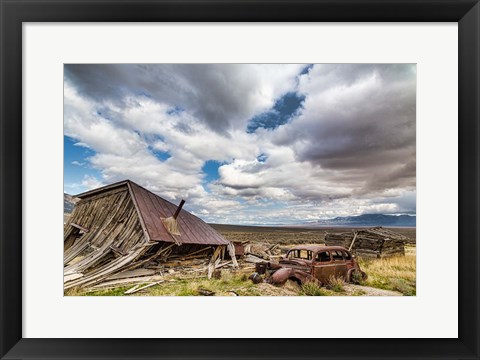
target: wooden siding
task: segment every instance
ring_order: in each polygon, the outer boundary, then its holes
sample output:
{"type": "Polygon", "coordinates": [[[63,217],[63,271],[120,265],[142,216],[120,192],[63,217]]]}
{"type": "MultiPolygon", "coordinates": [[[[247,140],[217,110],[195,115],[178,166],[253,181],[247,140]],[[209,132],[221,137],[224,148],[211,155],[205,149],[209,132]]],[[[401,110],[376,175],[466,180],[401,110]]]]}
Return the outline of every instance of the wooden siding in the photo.
{"type": "Polygon", "coordinates": [[[64,266],[65,288],[79,286],[92,285],[129,264],[148,250],[154,244],[148,243],[141,226],[139,218],[128,189],[125,185],[123,189],[116,189],[110,193],[81,200],[76,206],[64,229],[64,242],[70,241],[78,231],[78,227],[71,226],[71,222],[89,230],[78,237],[74,241],[64,252],[64,266]]]}

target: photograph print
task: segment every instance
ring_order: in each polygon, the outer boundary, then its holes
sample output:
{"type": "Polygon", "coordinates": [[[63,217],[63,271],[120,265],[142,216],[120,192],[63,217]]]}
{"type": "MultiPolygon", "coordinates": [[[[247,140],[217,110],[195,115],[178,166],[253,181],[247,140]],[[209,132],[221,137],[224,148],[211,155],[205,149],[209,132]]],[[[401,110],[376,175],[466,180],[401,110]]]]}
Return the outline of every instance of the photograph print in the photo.
{"type": "Polygon", "coordinates": [[[416,296],[416,64],[334,64],[64,64],[64,264],[64,296],[416,296]]]}

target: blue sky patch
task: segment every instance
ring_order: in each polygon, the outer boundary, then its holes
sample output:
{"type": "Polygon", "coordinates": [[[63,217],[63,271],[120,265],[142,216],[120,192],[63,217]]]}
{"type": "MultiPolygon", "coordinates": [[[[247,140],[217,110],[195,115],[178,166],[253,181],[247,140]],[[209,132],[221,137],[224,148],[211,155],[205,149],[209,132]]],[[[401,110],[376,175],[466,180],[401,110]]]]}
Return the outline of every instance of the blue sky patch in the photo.
{"type": "Polygon", "coordinates": [[[169,115],[175,115],[179,114],[184,111],[184,109],[178,106],[175,106],[175,107],[168,109],[166,113],[169,115]]]}
{"type": "Polygon", "coordinates": [[[78,185],[84,180],[85,176],[90,176],[98,178],[101,178],[101,173],[97,170],[92,168],[88,162],[87,158],[93,156],[95,152],[83,146],[74,145],[79,141],[67,136],[64,136],[64,191],[73,195],[85,190],[81,187],[73,186],[78,185]]]}
{"type": "Polygon", "coordinates": [[[171,154],[167,151],[163,151],[157,150],[151,147],[150,146],[150,150],[159,160],[164,161],[165,161],[170,158],[171,158],[171,154]]]}
{"type": "Polygon", "coordinates": [[[257,157],[257,159],[259,162],[263,162],[264,163],[267,159],[268,158],[266,154],[263,153],[261,154],[257,157]]]}
{"type": "Polygon", "coordinates": [[[305,66],[302,70],[299,75],[303,75],[308,73],[313,67],[313,64],[309,64],[305,66]]]}
{"type": "Polygon", "coordinates": [[[275,129],[281,125],[285,124],[301,109],[303,101],[305,100],[305,96],[297,93],[298,92],[288,92],[276,101],[272,109],[254,117],[250,120],[247,126],[247,133],[254,133],[258,128],[275,129]]]}
{"type": "Polygon", "coordinates": [[[204,165],[202,168],[202,171],[205,175],[204,181],[208,183],[210,183],[218,179],[219,179],[219,173],[218,171],[219,167],[223,165],[221,162],[214,160],[208,160],[204,165]]]}
{"type": "Polygon", "coordinates": [[[140,89],[137,93],[137,95],[146,97],[147,98],[152,99],[152,95],[149,93],[145,91],[141,90],[140,89]]]}

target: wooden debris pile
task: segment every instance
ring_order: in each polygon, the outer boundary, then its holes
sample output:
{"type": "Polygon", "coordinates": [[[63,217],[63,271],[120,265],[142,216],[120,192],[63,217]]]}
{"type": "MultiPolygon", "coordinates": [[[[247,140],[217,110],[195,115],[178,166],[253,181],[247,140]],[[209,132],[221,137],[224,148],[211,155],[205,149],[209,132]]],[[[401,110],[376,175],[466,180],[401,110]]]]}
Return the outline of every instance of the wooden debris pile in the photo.
{"type": "MultiPolygon", "coordinates": [[[[169,244],[156,251],[147,252],[136,261],[131,262],[125,266],[118,267],[118,264],[114,263],[108,272],[103,266],[99,270],[95,267],[83,269],[83,273],[79,273],[78,268],[67,266],[64,275],[64,288],[67,289],[76,286],[86,287],[94,289],[112,288],[129,284],[149,285],[154,283],[159,284],[170,278],[189,278],[202,277],[206,275],[210,278],[220,269],[238,269],[238,263],[235,257],[227,259],[225,255],[228,251],[227,246],[208,247],[185,253],[178,253],[179,247],[173,244],[169,244]],[[98,277],[99,271],[104,276],[98,277]]],[[[135,292],[143,289],[138,288],[135,292]]],[[[83,259],[78,261],[79,265],[83,259]]]]}
{"type": "Polygon", "coordinates": [[[105,278],[97,284],[91,284],[87,287],[94,290],[115,288],[121,286],[132,285],[125,293],[126,295],[133,294],[153,286],[181,279],[189,279],[205,277],[212,278],[220,278],[222,271],[236,271],[248,273],[255,269],[254,263],[261,261],[276,261],[281,255],[282,251],[278,245],[264,244],[250,244],[244,243],[242,248],[243,256],[238,256],[234,251],[239,248],[232,243],[232,245],[215,247],[211,246],[195,250],[191,248],[187,251],[179,252],[180,247],[170,245],[157,252],[150,250],[150,253],[156,253],[156,257],[151,257],[146,261],[142,261],[142,267],[131,270],[123,270],[105,278]]]}
{"type": "Polygon", "coordinates": [[[404,245],[408,238],[402,235],[387,229],[380,227],[373,227],[375,228],[355,230],[353,232],[335,233],[327,233],[325,237],[325,244],[328,246],[342,246],[350,250],[359,257],[378,258],[400,255],[405,255],[405,249],[404,245]]]}
{"type": "Polygon", "coordinates": [[[176,281],[180,279],[188,279],[204,277],[206,275],[215,277],[215,272],[219,273],[220,269],[237,269],[232,260],[222,260],[222,254],[228,250],[221,250],[221,247],[215,248],[219,251],[213,251],[213,247],[209,247],[203,249],[183,254],[171,254],[166,256],[151,259],[140,268],[132,270],[123,270],[107,277],[97,284],[87,284],[87,287],[93,290],[116,288],[120,286],[133,285],[125,294],[133,294],[153,286],[172,281],[176,281]]]}
{"type": "Polygon", "coordinates": [[[234,245],[227,240],[199,218],[185,211],[181,211],[184,200],[178,207],[134,183],[127,180],[77,195],[79,201],[64,226],[64,288],[110,286],[147,280],[157,282],[164,279],[165,274],[181,270],[187,273],[205,272],[210,277],[217,269],[227,266],[237,267],[234,245]],[[231,260],[225,261],[227,252],[231,260]]]}
{"type": "Polygon", "coordinates": [[[244,247],[244,261],[252,263],[256,263],[268,261],[273,261],[278,260],[281,256],[282,252],[278,244],[256,243],[252,244],[246,244],[244,247]]]}

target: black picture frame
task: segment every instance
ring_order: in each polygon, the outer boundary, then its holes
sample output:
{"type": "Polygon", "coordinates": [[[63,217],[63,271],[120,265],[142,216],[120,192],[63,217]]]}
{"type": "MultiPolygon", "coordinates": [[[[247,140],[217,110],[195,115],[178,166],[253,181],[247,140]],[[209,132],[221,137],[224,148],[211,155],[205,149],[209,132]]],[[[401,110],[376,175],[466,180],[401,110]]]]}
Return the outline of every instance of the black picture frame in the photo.
{"type": "Polygon", "coordinates": [[[0,268],[0,356],[5,359],[70,358],[81,359],[128,358],[143,359],[164,358],[181,359],[250,358],[273,359],[322,358],[343,359],[358,358],[479,359],[479,225],[479,200],[480,48],[480,5],[478,0],[293,0],[139,0],[112,1],[66,0],[0,0],[1,23],[0,176],[0,268]],[[459,98],[459,218],[459,339],[154,339],[42,339],[22,338],[22,22],[161,22],[201,22],[205,21],[240,22],[366,22],[458,22],[459,98]]]}

